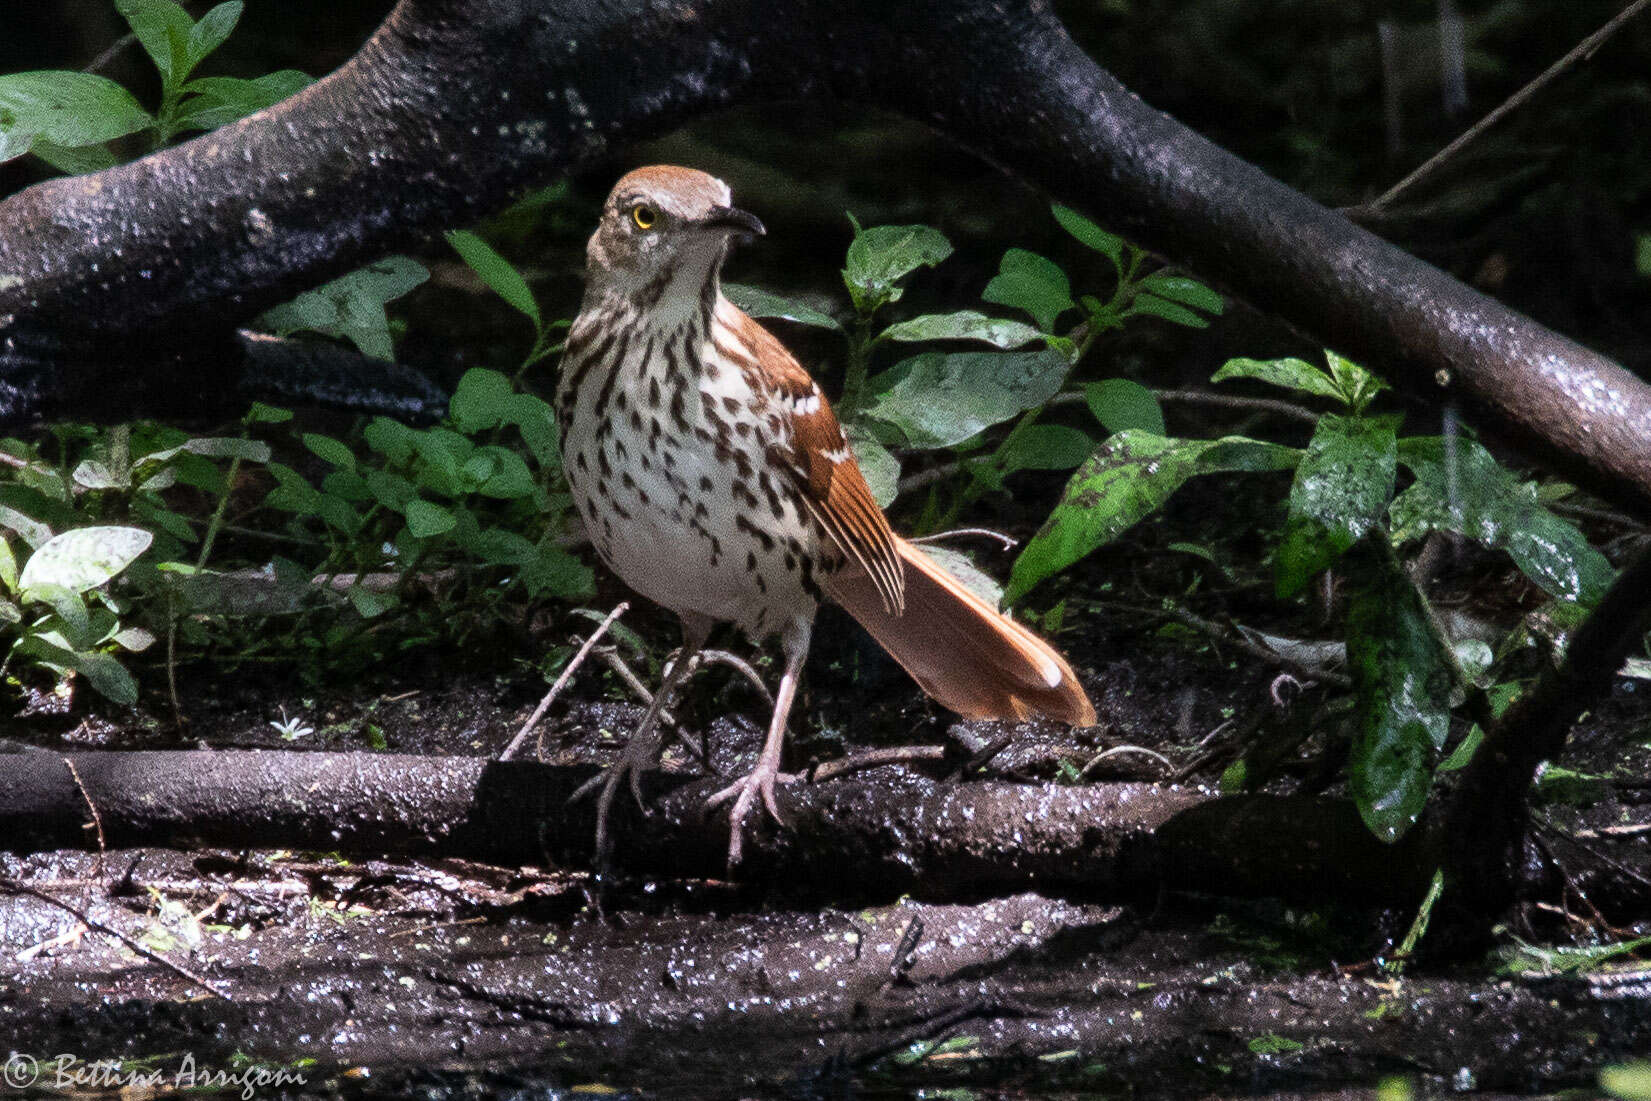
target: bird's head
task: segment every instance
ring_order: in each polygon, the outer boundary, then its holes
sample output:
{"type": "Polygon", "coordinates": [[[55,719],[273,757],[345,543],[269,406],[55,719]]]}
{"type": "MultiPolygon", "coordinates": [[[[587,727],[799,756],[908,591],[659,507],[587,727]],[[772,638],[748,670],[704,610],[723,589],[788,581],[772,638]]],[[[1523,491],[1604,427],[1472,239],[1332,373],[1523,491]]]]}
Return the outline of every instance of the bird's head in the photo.
{"type": "Polygon", "coordinates": [[[618,181],[606,201],[600,222],[587,247],[587,280],[593,291],[654,298],[653,306],[662,298],[699,299],[714,282],[732,239],[764,234],[764,226],[755,216],[733,207],[728,185],[705,172],[673,166],[651,166],[633,170],[618,181]]]}

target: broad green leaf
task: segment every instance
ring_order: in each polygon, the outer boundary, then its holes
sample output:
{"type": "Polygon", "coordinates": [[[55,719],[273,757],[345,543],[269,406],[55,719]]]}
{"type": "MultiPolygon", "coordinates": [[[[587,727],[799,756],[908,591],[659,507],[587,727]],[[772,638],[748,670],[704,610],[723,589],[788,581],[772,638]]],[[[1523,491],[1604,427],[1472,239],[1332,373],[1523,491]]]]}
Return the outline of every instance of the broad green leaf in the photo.
{"type": "Polygon", "coordinates": [[[1552,596],[1590,606],[1596,603],[1614,579],[1614,569],[1573,524],[1549,511],[1541,502],[1534,484],[1520,481],[1475,440],[1457,436],[1451,456],[1442,437],[1410,437],[1399,442],[1399,460],[1415,475],[1415,481],[1393,501],[1389,511],[1395,542],[1409,542],[1433,530],[1453,531],[1492,549],[1506,550],[1522,573],[1552,596]]]}
{"type": "Polygon", "coordinates": [[[419,538],[426,538],[450,532],[458,521],[451,511],[437,504],[421,499],[416,499],[408,502],[405,512],[407,527],[412,535],[419,538]]]}
{"type": "Polygon", "coordinates": [[[417,496],[417,490],[411,480],[389,471],[370,469],[364,472],[363,479],[375,501],[397,512],[404,512],[407,504],[417,496]]]}
{"type": "Polygon", "coordinates": [[[0,535],[0,586],[7,592],[15,592],[18,587],[18,566],[9,541],[0,535]]]}
{"type": "Polygon", "coordinates": [[[118,526],[94,526],[69,530],[55,536],[33,553],[24,566],[18,581],[19,590],[27,594],[47,586],[55,586],[77,593],[102,585],[123,570],[149,547],[154,538],[152,533],[138,528],[118,526]]]}
{"type": "Polygon", "coordinates": [[[294,415],[291,410],[268,405],[262,402],[254,401],[246,418],[249,423],[284,423],[290,421],[294,415]]]}
{"type": "Polygon", "coordinates": [[[1070,366],[1063,356],[1051,350],[1032,352],[922,353],[869,380],[868,391],[874,396],[864,415],[897,427],[913,447],[930,448],[953,446],[1023,411],[1043,404],[1057,392],[1070,366]]]}
{"type": "Polygon", "coordinates": [[[590,596],[594,590],[594,574],[591,568],[578,558],[555,546],[547,535],[537,548],[538,552],[532,561],[522,566],[521,577],[529,592],[534,596],[552,595],[567,599],[580,599],[590,596]]]}
{"type": "Polygon", "coordinates": [[[933,267],[948,258],[954,250],[945,236],[932,227],[920,225],[895,226],[887,225],[857,231],[848,251],[842,275],[858,310],[868,313],[885,304],[898,300],[903,292],[896,283],[921,266],[933,267]]]}
{"type": "Polygon", "coordinates": [[[110,636],[112,641],[127,651],[136,653],[145,651],[156,642],[156,638],[151,632],[140,626],[127,626],[116,631],[110,636]]]}
{"type": "Polygon", "coordinates": [[[199,78],[188,83],[184,90],[192,94],[182,104],[174,124],[178,130],[198,129],[209,130],[224,126],[288,99],[313,83],[313,79],[301,71],[282,70],[253,79],[226,77],[199,78]]]}
{"type": "Polygon", "coordinates": [[[324,493],[341,498],[352,503],[363,503],[372,498],[371,490],[363,477],[352,470],[335,469],[326,474],[322,479],[321,488],[324,493]]]}
{"type": "Polygon", "coordinates": [[[344,443],[334,438],[315,433],[304,433],[301,439],[307,449],[320,458],[342,469],[351,470],[355,468],[356,458],[352,450],[344,443]]]}
{"type": "Polygon", "coordinates": [[[541,467],[555,470],[560,467],[559,432],[554,413],[549,404],[539,397],[528,394],[515,394],[507,418],[508,422],[516,425],[524,441],[541,467]]]}
{"type": "Polygon", "coordinates": [[[1350,560],[1350,592],[1348,612],[1348,660],[1354,686],[1357,725],[1349,766],[1349,787],[1363,819],[1378,839],[1395,841],[1415,823],[1427,799],[1435,758],[1448,736],[1451,677],[1428,621],[1422,598],[1408,578],[1384,555],[1363,552],[1350,560]]]}
{"type": "Polygon", "coordinates": [[[1190,476],[1220,471],[1280,468],[1296,460],[1297,451],[1236,436],[1217,440],[1176,440],[1133,429],[1113,435],[1075,472],[1049,518],[1016,560],[1005,599],[1012,604],[1045,578],[1088,555],[1160,507],[1190,476]]]}
{"type": "Polygon", "coordinates": [[[234,437],[207,437],[190,439],[180,446],[182,451],[209,458],[239,458],[246,461],[261,463],[267,462],[271,456],[269,445],[261,441],[234,437]]]}
{"type": "Polygon", "coordinates": [[[1053,204],[1052,212],[1057,222],[1074,237],[1087,246],[1107,256],[1118,270],[1122,272],[1122,257],[1125,247],[1124,239],[1102,229],[1092,221],[1072,209],[1059,204],[1053,204]]]}
{"type": "Polygon", "coordinates": [[[1152,315],[1181,326],[1195,328],[1203,328],[1208,326],[1209,320],[1196,312],[1183,306],[1151,294],[1138,294],[1124,313],[1124,317],[1145,314],[1152,315]]]}
{"type": "Polygon", "coordinates": [[[1075,307],[1067,275],[1055,263],[1042,256],[1022,249],[1015,248],[1007,250],[1000,263],[999,273],[989,282],[982,294],[982,300],[1023,310],[1033,317],[1039,328],[1047,332],[1052,330],[1060,314],[1075,307]]]}
{"type": "Polygon", "coordinates": [[[313,510],[324,522],[347,535],[354,536],[361,530],[363,519],[347,500],[341,497],[323,493],[317,495],[313,510]]]}
{"type": "Polygon", "coordinates": [[[241,0],[228,0],[211,8],[190,30],[186,39],[190,71],[222,45],[233,31],[242,14],[244,6],[241,0]]]}
{"type": "Polygon", "coordinates": [[[1149,276],[1140,283],[1141,289],[1157,297],[1211,314],[1222,314],[1224,307],[1222,296],[1197,280],[1184,276],[1171,275],[1160,272],[1149,276]]]}
{"type": "Polygon", "coordinates": [[[484,368],[470,368],[460,379],[451,397],[449,414],[460,431],[473,434],[495,427],[507,421],[515,410],[516,395],[508,378],[499,372],[484,368]]]}
{"type": "Polygon", "coordinates": [[[1030,469],[1047,470],[1067,470],[1079,465],[1095,450],[1095,441],[1085,433],[1075,428],[1059,425],[1032,424],[1015,432],[999,452],[998,460],[1005,472],[1030,469]]]}
{"type": "Polygon", "coordinates": [[[49,526],[34,519],[16,508],[0,503],[0,526],[15,532],[31,547],[38,548],[52,538],[52,532],[49,526]]]}
{"type": "Polygon", "coordinates": [[[729,300],[754,318],[775,318],[820,328],[841,331],[841,325],[832,317],[803,303],[748,285],[724,283],[722,289],[729,300]]]}
{"type": "Polygon", "coordinates": [[[1235,358],[1227,361],[1211,378],[1212,383],[1238,378],[1248,378],[1330,399],[1345,404],[1344,396],[1332,378],[1322,370],[1298,358],[1283,358],[1271,360],[1258,360],[1246,358],[1235,358]]]}
{"type": "Polygon", "coordinates": [[[266,468],[278,483],[266,497],[264,502],[266,506],[296,513],[313,513],[322,495],[300,474],[284,464],[271,462],[266,468]]]}
{"type": "Polygon", "coordinates": [[[1325,354],[1330,373],[1349,405],[1356,411],[1362,411],[1379,392],[1388,388],[1386,383],[1361,366],[1326,348],[1325,354]]]}
{"type": "Polygon", "coordinates": [[[1165,430],[1163,415],[1158,399],[1148,389],[1133,381],[1119,377],[1088,384],[1084,388],[1087,404],[1099,423],[1111,433],[1135,429],[1162,436],[1165,430]]]}
{"type": "Polygon", "coordinates": [[[394,593],[381,593],[372,591],[353,584],[346,592],[347,597],[357,612],[365,619],[373,619],[396,606],[397,599],[394,593]]]}
{"type": "Polygon", "coordinates": [[[900,468],[899,460],[885,447],[859,424],[851,424],[844,429],[858,464],[879,507],[885,508],[897,497],[900,468]]]}
{"type": "Polygon", "coordinates": [[[76,484],[87,489],[97,490],[129,488],[132,483],[129,475],[117,475],[105,462],[87,459],[80,462],[73,471],[72,477],[76,484]]]}
{"type": "Polygon", "coordinates": [[[130,706],[136,703],[138,696],[137,685],[116,659],[110,655],[91,651],[78,651],[60,644],[52,638],[33,635],[21,639],[16,648],[18,653],[31,657],[52,668],[80,673],[94,689],[117,704],[130,706]]]}
{"type": "Polygon", "coordinates": [[[1275,581],[1278,595],[1285,598],[1299,592],[1311,578],[1342,555],[1377,522],[1392,499],[1397,459],[1396,432],[1398,417],[1361,418],[1326,414],[1322,416],[1307,449],[1296,470],[1290,494],[1290,511],[1282,541],[1275,558],[1275,581]]]}
{"type": "Polygon", "coordinates": [[[525,279],[511,263],[474,233],[460,230],[447,233],[448,242],[475,273],[508,304],[526,316],[537,330],[542,327],[541,311],[525,279]]]}
{"type": "MultiPolygon", "coordinates": [[[[59,146],[49,141],[37,138],[28,150],[55,169],[69,176],[85,175],[105,170],[119,164],[120,160],[106,143],[74,147],[59,146]]],[[[7,159],[0,154],[0,160],[7,159]]]]}
{"type": "Polygon", "coordinates": [[[978,311],[966,310],[944,315],[925,315],[890,326],[879,335],[878,339],[908,342],[959,340],[984,342],[1006,350],[1045,340],[1044,334],[1039,330],[1022,322],[988,317],[978,311]]]}
{"type": "Polygon", "coordinates": [[[480,530],[465,540],[464,547],[481,560],[490,564],[514,566],[528,564],[539,552],[534,543],[515,532],[493,529],[480,530]]]}
{"type": "Polygon", "coordinates": [[[0,76],[0,160],[20,156],[39,140],[66,149],[93,146],[151,127],[154,121],[123,86],[93,74],[63,71],[33,71],[0,76]]]}
{"type": "Polygon", "coordinates": [[[482,448],[478,455],[491,461],[492,469],[478,487],[478,492],[484,496],[499,499],[512,499],[530,496],[535,490],[536,484],[524,460],[516,452],[496,446],[482,448]]]}
{"type": "Polygon", "coordinates": [[[191,65],[188,57],[190,36],[195,22],[182,7],[171,0],[116,0],[116,6],[151,59],[167,87],[177,88],[187,77],[191,65]]]}
{"type": "Polygon", "coordinates": [[[1604,1093],[1617,1101],[1651,1101],[1651,1060],[1616,1064],[1604,1067],[1599,1073],[1599,1086],[1604,1093]]]}
{"type": "Polygon", "coordinates": [[[388,361],[394,357],[384,305],[428,279],[429,272],[420,263],[407,257],[391,256],[301,295],[289,303],[268,310],[258,321],[263,328],[282,336],[298,331],[313,331],[353,342],[363,355],[388,361]]]}
{"type": "Polygon", "coordinates": [[[390,462],[396,464],[406,463],[414,453],[417,431],[387,417],[376,417],[367,426],[363,434],[365,442],[376,452],[384,456],[390,462]]]}

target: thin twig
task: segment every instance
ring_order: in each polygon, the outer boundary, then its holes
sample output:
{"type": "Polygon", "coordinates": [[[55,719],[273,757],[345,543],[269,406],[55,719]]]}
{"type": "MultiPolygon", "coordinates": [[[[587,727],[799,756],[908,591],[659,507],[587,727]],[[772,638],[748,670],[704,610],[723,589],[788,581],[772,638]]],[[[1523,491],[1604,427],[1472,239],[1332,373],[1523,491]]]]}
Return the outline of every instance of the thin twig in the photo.
{"type": "Polygon", "coordinates": [[[980,527],[957,528],[920,537],[910,538],[908,542],[919,544],[937,543],[964,536],[979,536],[989,538],[998,542],[1003,550],[1009,550],[1016,546],[1018,541],[1005,533],[992,529],[980,527]]]}
{"type": "Polygon", "coordinates": [[[67,756],[59,756],[69,771],[91,814],[98,841],[97,876],[102,877],[103,861],[107,850],[106,837],[101,816],[96,804],[91,797],[72,759],[67,756]]]}
{"type": "Polygon", "coordinates": [[[629,602],[620,602],[589,636],[553,684],[545,696],[512,740],[499,755],[499,760],[508,760],[516,753],[528,735],[566,684],[588,655],[595,644],[622,613],[629,609],[629,602]]]}
{"type": "Polygon", "coordinates": [[[1151,757],[1163,765],[1166,774],[1175,772],[1175,766],[1165,755],[1149,748],[1129,745],[1121,745],[1101,751],[1089,761],[1080,772],[1080,778],[1087,777],[1096,766],[1109,757],[1121,754],[1138,754],[1151,757]]]}
{"type": "Polygon", "coordinates": [[[1651,0],[1635,0],[1617,15],[1462,134],[1364,208],[1369,211],[1379,211],[1390,205],[1401,195],[1437,173],[1449,161],[1508,115],[1522,106],[1556,79],[1578,63],[1589,58],[1599,47],[1648,6],[1651,0]]]}
{"type": "Polygon", "coordinates": [[[1352,680],[1348,675],[1324,668],[1308,666],[1251,640],[1239,632],[1180,609],[1143,607],[1119,602],[1106,602],[1110,606],[1132,613],[1174,619],[1217,640],[1228,644],[1256,658],[1284,669],[1301,681],[1315,681],[1346,689],[1352,687],[1352,680]]]}
{"type": "Polygon", "coordinates": [[[136,940],[100,921],[65,901],[8,876],[0,875],[0,889],[10,893],[27,895],[67,912],[87,927],[112,937],[137,954],[158,964],[214,995],[227,1001],[234,1001],[225,990],[209,980],[144,946],[136,940]]]}
{"type": "Polygon", "coordinates": [[[702,650],[699,656],[702,663],[711,664],[725,664],[739,672],[753,685],[772,708],[774,701],[772,695],[753,666],[738,656],[723,650],[702,650]]]}
{"type": "Polygon", "coordinates": [[[888,747],[869,750],[847,757],[825,762],[812,769],[808,775],[811,782],[820,782],[851,773],[890,764],[913,763],[943,760],[946,754],[945,746],[909,746],[905,747],[888,747]]]}

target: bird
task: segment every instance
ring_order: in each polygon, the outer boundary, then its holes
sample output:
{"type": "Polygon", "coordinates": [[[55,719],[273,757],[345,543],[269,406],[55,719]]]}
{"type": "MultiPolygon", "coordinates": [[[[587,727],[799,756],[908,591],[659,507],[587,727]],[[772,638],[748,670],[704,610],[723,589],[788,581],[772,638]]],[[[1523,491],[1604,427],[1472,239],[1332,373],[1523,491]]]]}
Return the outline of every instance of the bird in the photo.
{"type": "Polygon", "coordinates": [[[554,397],[566,483],[598,557],[628,587],[680,618],[684,642],[618,762],[578,793],[602,788],[597,817],[598,866],[609,850],[606,818],[615,792],[625,776],[641,804],[638,776],[658,758],[660,716],[718,624],[733,623],[757,646],[777,635],[784,665],[756,767],[708,799],[708,810],[730,803],[729,872],[741,862],[744,818],[757,802],[784,824],[775,796],[786,729],[819,605],[831,600],[848,611],[932,699],[968,719],[1022,720],[1041,715],[1077,726],[1094,725],[1096,712],[1071,667],[1049,643],[975,595],[915,545],[893,532],[824,393],[778,338],[733,304],[721,291],[721,271],[732,246],[766,234],[760,219],[734,206],[726,183],[697,169],[659,164],[632,170],[614,185],[587,246],[584,296],[567,337],[554,397]]]}

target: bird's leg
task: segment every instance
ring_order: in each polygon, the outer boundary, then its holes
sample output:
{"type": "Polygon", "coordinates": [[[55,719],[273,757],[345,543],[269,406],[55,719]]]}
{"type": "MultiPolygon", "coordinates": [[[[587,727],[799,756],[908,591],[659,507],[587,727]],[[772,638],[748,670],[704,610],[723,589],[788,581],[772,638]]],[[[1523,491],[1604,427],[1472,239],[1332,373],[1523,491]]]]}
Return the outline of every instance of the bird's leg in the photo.
{"type": "Polygon", "coordinates": [[[742,854],[742,825],[744,817],[759,796],[770,815],[783,826],[787,825],[775,799],[774,786],[780,774],[780,763],[789,712],[793,702],[801,669],[810,644],[812,621],[804,620],[787,630],[782,639],[786,665],[775,700],[771,721],[758,762],[752,770],[733,784],[712,795],[707,802],[707,810],[712,810],[731,799],[735,801],[730,813],[730,836],[728,866],[730,873],[740,862],[742,854]]]}
{"type": "Polygon", "coordinates": [[[697,664],[697,658],[709,635],[713,622],[686,614],[682,618],[685,644],[664,671],[661,684],[646,712],[622,751],[620,759],[575,791],[568,802],[577,801],[599,785],[595,842],[595,868],[606,871],[611,853],[611,838],[608,827],[611,808],[621,783],[628,778],[633,795],[639,807],[644,805],[639,781],[642,772],[656,761],[661,748],[659,725],[661,716],[680,686],[697,664]]]}

